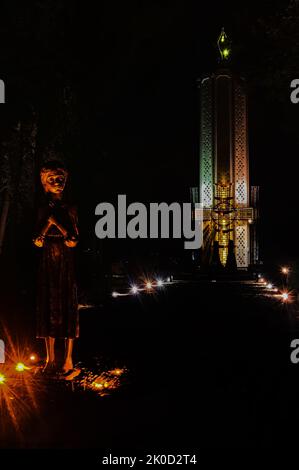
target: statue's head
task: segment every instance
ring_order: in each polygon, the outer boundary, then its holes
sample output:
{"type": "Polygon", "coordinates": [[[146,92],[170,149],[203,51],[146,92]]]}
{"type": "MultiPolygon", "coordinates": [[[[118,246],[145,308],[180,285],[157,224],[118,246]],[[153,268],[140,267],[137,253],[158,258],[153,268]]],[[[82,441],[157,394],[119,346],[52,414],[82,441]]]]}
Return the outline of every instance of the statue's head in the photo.
{"type": "Polygon", "coordinates": [[[61,162],[52,160],[54,161],[49,161],[43,164],[40,172],[41,182],[43,186],[45,193],[50,193],[57,196],[62,195],[64,190],[68,175],[68,173],[64,166],[61,162]]]}

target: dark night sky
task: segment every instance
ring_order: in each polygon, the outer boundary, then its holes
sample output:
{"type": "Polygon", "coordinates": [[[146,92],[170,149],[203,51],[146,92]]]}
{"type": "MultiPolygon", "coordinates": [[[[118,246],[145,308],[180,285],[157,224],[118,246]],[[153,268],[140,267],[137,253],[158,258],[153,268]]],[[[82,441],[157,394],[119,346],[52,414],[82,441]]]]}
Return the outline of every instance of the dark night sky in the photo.
{"type": "Polygon", "coordinates": [[[297,237],[297,178],[299,148],[298,127],[299,105],[291,105],[289,98],[289,83],[296,75],[299,45],[299,13],[294,7],[289,14],[292,18],[280,19],[289,2],[210,2],[174,0],[170,2],[97,2],[98,6],[58,1],[19,3],[6,1],[1,8],[0,39],[1,75],[7,82],[7,105],[1,109],[1,123],[13,122],[33,105],[40,115],[39,127],[41,147],[49,144],[55,132],[59,91],[66,83],[70,85],[76,98],[75,117],[77,128],[73,142],[68,143],[74,187],[86,227],[93,233],[95,204],[104,200],[113,200],[116,194],[127,193],[135,201],[189,200],[189,187],[198,183],[198,98],[196,80],[202,73],[213,70],[217,63],[216,41],[222,25],[233,41],[234,69],[247,78],[249,97],[249,124],[252,183],[261,185],[264,259],[288,260],[288,256],[298,256],[297,237]]]}

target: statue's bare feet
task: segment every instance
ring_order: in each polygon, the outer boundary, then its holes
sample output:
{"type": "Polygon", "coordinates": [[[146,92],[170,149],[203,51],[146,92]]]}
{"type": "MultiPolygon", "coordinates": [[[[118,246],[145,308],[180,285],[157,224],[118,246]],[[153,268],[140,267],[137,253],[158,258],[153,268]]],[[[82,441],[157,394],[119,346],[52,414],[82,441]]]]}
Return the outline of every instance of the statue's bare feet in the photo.
{"type": "Polygon", "coordinates": [[[73,380],[81,374],[81,369],[76,368],[74,369],[69,371],[68,373],[64,374],[63,373],[63,378],[67,381],[71,381],[73,380]]]}
{"type": "Polygon", "coordinates": [[[72,360],[66,360],[63,365],[62,370],[64,374],[66,374],[73,369],[73,364],[72,360]]]}
{"type": "Polygon", "coordinates": [[[47,361],[42,371],[43,373],[48,374],[55,374],[56,372],[56,365],[54,361],[47,361]]]}

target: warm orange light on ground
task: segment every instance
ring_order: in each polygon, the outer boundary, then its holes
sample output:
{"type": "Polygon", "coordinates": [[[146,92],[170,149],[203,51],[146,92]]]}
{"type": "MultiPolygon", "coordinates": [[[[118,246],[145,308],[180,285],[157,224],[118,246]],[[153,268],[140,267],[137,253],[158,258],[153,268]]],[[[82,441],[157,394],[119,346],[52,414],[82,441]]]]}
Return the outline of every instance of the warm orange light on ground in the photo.
{"type": "Polygon", "coordinates": [[[94,388],[98,389],[102,389],[103,387],[103,385],[104,384],[95,382],[92,384],[94,388]]]}
{"type": "Polygon", "coordinates": [[[15,368],[16,371],[19,372],[24,372],[26,368],[26,366],[22,363],[21,362],[17,364],[15,368]]]}
{"type": "Polygon", "coordinates": [[[111,374],[114,375],[119,376],[125,371],[122,369],[117,368],[115,369],[110,371],[111,374]]]}

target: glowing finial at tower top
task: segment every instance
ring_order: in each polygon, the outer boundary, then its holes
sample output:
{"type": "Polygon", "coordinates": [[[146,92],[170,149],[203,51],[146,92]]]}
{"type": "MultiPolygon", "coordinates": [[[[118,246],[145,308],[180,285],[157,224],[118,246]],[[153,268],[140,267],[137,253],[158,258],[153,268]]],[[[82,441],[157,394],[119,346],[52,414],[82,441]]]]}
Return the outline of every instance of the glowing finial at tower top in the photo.
{"type": "Polygon", "coordinates": [[[223,61],[224,62],[230,59],[231,55],[231,43],[228,38],[224,30],[224,28],[222,28],[220,35],[217,42],[218,47],[220,52],[222,62],[223,61]]]}

